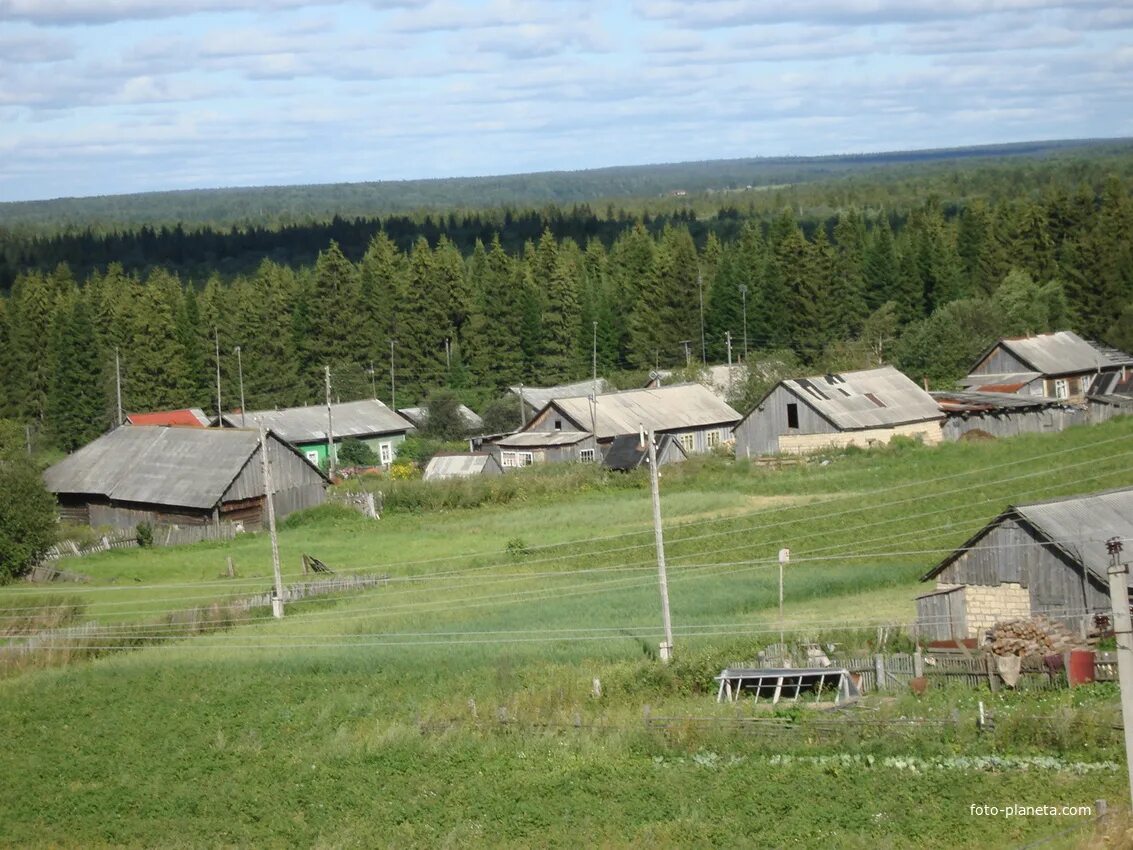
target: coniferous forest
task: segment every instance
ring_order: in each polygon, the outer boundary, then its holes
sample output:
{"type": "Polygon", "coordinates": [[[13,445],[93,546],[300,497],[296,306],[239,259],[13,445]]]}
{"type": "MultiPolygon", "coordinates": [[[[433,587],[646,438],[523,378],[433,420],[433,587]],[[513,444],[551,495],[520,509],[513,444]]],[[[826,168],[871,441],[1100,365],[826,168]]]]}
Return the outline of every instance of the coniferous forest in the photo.
{"type": "MultiPolygon", "coordinates": [[[[18,235],[0,230],[7,293],[0,300],[0,416],[30,424],[42,442],[70,451],[108,429],[116,418],[116,353],[127,412],[198,405],[214,411],[218,362],[225,409],[239,405],[240,377],[248,409],[322,401],[325,365],[331,368],[334,397],[391,399],[391,365],[399,407],[419,402],[433,388],[450,387],[479,410],[509,384],[547,385],[589,376],[594,349],[601,374],[681,367],[704,352],[709,362],[725,362],[729,332],[736,360],[788,362],[801,371],[838,371],[890,361],[914,378],[948,386],[995,337],[1068,328],[1119,347],[1133,350],[1133,181],[1129,161],[1000,164],[981,181],[965,170],[896,181],[853,179],[786,193],[762,192],[742,206],[714,194],[612,205],[599,214],[585,204],[563,209],[489,210],[332,220],[276,227],[148,227],[18,235]]],[[[738,406],[751,402],[751,387],[737,390],[738,406]]]]}

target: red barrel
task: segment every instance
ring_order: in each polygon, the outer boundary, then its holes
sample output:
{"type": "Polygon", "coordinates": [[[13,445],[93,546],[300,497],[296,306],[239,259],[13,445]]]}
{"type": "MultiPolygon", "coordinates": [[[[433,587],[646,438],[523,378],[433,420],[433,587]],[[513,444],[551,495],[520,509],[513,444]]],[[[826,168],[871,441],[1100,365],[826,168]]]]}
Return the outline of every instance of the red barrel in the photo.
{"type": "Polygon", "coordinates": [[[1093,651],[1087,650],[1073,650],[1070,652],[1069,667],[1067,672],[1069,685],[1073,686],[1091,683],[1095,681],[1095,655],[1093,651]]]}

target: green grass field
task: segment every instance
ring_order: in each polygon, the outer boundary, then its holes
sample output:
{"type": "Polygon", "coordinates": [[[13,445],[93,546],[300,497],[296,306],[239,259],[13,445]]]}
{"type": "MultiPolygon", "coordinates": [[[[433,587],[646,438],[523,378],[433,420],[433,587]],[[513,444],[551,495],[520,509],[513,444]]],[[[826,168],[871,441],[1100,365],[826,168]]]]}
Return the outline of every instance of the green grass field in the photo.
{"type": "Polygon", "coordinates": [[[606,479],[596,471],[563,476],[561,489],[520,481],[506,504],[387,513],[379,522],[325,508],[286,524],[279,537],[286,578],[297,582],[301,553],[313,554],[339,571],[388,574],[390,583],[370,591],[294,603],[280,622],[258,609],[236,627],[186,638],[172,614],[270,588],[270,549],[265,535],[168,550],[119,550],[63,564],[92,578],[88,584],[0,587],[0,614],[11,631],[51,603],[68,602],[67,621],[103,624],[98,640],[6,672],[0,680],[0,844],[7,846],[577,847],[581,846],[1008,847],[1074,826],[1073,818],[974,818],[970,804],[1086,805],[1103,796],[1116,806],[1126,786],[1114,688],[1002,695],[963,691],[872,697],[831,725],[789,708],[772,729],[762,707],[715,704],[712,674],[779,638],[777,549],[790,546],[784,626],[791,634],[864,651],[879,624],[910,624],[919,576],[1006,505],[1133,484],[1133,419],[1088,428],[998,442],[832,454],[822,462],[770,472],[716,458],[665,471],[661,487],[677,658],[667,667],[655,659],[661,630],[647,479],[606,479]],[[976,734],[974,716],[981,698],[998,717],[994,733],[976,734]],[[1007,758],[989,768],[964,761],[979,754],[1007,758]],[[222,578],[227,555],[237,564],[237,579],[222,578]],[[140,649],[110,651],[126,638],[140,649]]]}

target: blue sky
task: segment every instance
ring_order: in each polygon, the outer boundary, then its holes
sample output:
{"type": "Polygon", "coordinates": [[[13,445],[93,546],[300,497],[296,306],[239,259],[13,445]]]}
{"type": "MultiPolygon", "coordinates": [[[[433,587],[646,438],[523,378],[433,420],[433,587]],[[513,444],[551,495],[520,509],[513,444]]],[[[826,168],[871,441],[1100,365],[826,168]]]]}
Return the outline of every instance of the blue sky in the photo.
{"type": "Polygon", "coordinates": [[[1133,4],[1090,0],[607,0],[0,0],[0,201],[173,189],[482,175],[750,156],[846,153],[1061,138],[1133,136],[1133,4]]]}

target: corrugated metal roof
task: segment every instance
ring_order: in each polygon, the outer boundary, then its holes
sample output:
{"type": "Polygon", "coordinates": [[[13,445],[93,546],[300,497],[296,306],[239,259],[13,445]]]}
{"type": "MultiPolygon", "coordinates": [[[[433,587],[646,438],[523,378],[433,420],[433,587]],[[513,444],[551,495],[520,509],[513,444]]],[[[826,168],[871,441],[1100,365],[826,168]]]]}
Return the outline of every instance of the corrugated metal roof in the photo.
{"type": "MultiPolygon", "coordinates": [[[[405,432],[413,427],[410,422],[379,400],[370,399],[331,405],[335,439],[405,432]]],[[[323,405],[260,411],[250,411],[245,414],[247,425],[254,426],[259,423],[290,443],[309,443],[327,439],[327,407],[323,405]]],[[[225,421],[234,427],[240,424],[240,414],[225,415],[225,421]]]]}
{"type": "Polygon", "coordinates": [[[591,437],[590,432],[562,430],[563,431],[526,431],[512,434],[495,441],[496,445],[507,448],[526,448],[544,446],[572,445],[591,437]]]}
{"type": "Polygon", "coordinates": [[[195,408],[177,410],[127,414],[126,419],[131,425],[181,426],[196,427],[209,427],[210,419],[203,409],[195,408]]]}
{"type": "Polygon", "coordinates": [[[1008,393],[968,391],[934,391],[929,393],[946,412],[985,412],[1001,410],[1020,410],[1050,407],[1070,407],[1064,400],[1045,397],[1027,396],[1008,393]]]}
{"type": "MultiPolygon", "coordinates": [[[[427,419],[427,407],[408,407],[398,409],[398,413],[409,421],[417,428],[423,427],[427,419]]],[[[483,424],[482,418],[466,405],[460,404],[457,409],[470,432],[482,428],[483,424]]]]}
{"type": "MultiPolygon", "coordinates": [[[[739,421],[741,415],[703,385],[691,383],[602,394],[595,397],[594,412],[594,425],[599,439],[607,439],[624,434],[637,434],[640,427],[657,432],[692,429],[714,425],[729,426],[739,421]]],[[[591,404],[587,396],[570,398],[555,398],[552,403],[578,425],[585,428],[591,425],[591,404]]]]}
{"type": "Polygon", "coordinates": [[[258,447],[258,433],[253,430],[176,428],[149,426],[118,427],[44,471],[44,480],[48,490],[54,493],[101,495],[115,500],[181,507],[210,508],[216,504],[258,447]]]}
{"type": "Polygon", "coordinates": [[[921,581],[931,580],[966,552],[990,530],[1008,519],[1020,519],[1035,528],[1039,535],[1076,562],[1082,564],[1101,582],[1108,583],[1109,556],[1104,543],[1111,538],[1133,539],[1133,487],[1009,507],[924,576],[921,581]]]}
{"type": "Polygon", "coordinates": [[[1133,373],[1122,370],[1099,374],[1095,377],[1088,391],[1088,395],[1097,397],[1116,396],[1133,397],[1133,373]]]}
{"type": "Polygon", "coordinates": [[[609,388],[608,382],[603,378],[599,377],[596,382],[589,380],[549,387],[541,387],[513,386],[508,389],[514,394],[519,395],[521,391],[524,402],[527,406],[537,411],[542,409],[553,399],[605,393],[609,388]]]}
{"type": "Polygon", "coordinates": [[[923,389],[895,368],[885,366],[873,369],[799,379],[784,380],[780,383],[841,430],[855,430],[942,419],[944,415],[936,401],[923,389]]]}
{"type": "Polygon", "coordinates": [[[474,477],[481,474],[489,467],[500,468],[492,455],[484,453],[445,453],[434,455],[430,460],[423,474],[423,480],[438,480],[450,478],[474,477]]]}
{"type": "Polygon", "coordinates": [[[1133,365],[1133,357],[1116,349],[1086,340],[1070,330],[1014,339],[1001,339],[998,344],[1037,371],[1045,375],[1054,375],[1074,373],[1125,365],[1133,365]]]}

